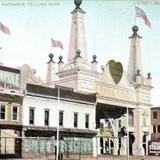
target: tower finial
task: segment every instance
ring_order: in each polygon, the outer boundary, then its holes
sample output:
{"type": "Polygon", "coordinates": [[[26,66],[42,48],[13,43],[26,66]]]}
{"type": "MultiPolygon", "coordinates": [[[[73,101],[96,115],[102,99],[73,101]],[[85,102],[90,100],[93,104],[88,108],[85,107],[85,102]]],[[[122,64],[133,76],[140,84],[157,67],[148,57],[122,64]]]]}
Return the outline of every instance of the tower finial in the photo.
{"type": "Polygon", "coordinates": [[[76,5],[76,9],[80,9],[80,6],[82,2],[82,0],[74,0],[74,4],[76,5]]]}
{"type": "Polygon", "coordinates": [[[59,61],[58,64],[61,63],[63,63],[62,58],[63,60],[63,56],[60,55],[59,57],[59,61]]]}
{"type": "Polygon", "coordinates": [[[132,28],[133,34],[137,34],[138,29],[139,30],[138,26],[134,25],[132,28]]]}
{"type": "Polygon", "coordinates": [[[49,55],[50,61],[49,59],[48,63],[55,62],[53,60],[54,54],[50,53],[49,55]]]}
{"type": "Polygon", "coordinates": [[[139,33],[137,33],[139,29],[137,25],[134,25],[132,28],[133,33],[131,37],[128,38],[132,38],[135,37],[142,38],[142,37],[137,34],[139,33]]]}

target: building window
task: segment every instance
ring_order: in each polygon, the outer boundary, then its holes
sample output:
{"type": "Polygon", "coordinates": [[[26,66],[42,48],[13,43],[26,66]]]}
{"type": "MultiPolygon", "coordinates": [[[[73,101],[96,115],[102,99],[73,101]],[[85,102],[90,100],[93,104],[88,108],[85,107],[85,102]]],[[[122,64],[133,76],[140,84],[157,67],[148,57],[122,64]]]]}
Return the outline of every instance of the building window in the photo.
{"type": "Polygon", "coordinates": [[[12,120],[18,120],[18,107],[17,106],[13,106],[12,111],[12,120]]]}
{"type": "Polygon", "coordinates": [[[33,124],[32,125],[34,124],[34,117],[35,119],[34,114],[35,109],[34,108],[30,108],[29,111],[29,124],[33,124]]]}
{"type": "Polygon", "coordinates": [[[74,113],[74,127],[78,127],[78,113],[74,113]]]}
{"type": "Polygon", "coordinates": [[[156,133],[156,126],[154,124],[153,129],[153,133],[156,133]]]}
{"type": "Polygon", "coordinates": [[[160,125],[158,125],[158,133],[160,133],[160,125]]]}
{"type": "Polygon", "coordinates": [[[153,119],[157,119],[158,116],[157,111],[154,111],[153,114],[153,119]]]}
{"type": "Polygon", "coordinates": [[[44,122],[45,126],[48,126],[49,124],[49,110],[45,110],[44,113],[44,122]]]}
{"type": "Polygon", "coordinates": [[[0,118],[1,120],[5,120],[6,117],[5,116],[6,109],[4,104],[3,106],[1,103],[0,108],[0,118]]]}
{"type": "Polygon", "coordinates": [[[59,114],[59,125],[62,126],[63,126],[63,111],[60,111],[59,114]]]}
{"type": "Polygon", "coordinates": [[[89,128],[89,114],[86,114],[85,117],[85,128],[89,128]]]}

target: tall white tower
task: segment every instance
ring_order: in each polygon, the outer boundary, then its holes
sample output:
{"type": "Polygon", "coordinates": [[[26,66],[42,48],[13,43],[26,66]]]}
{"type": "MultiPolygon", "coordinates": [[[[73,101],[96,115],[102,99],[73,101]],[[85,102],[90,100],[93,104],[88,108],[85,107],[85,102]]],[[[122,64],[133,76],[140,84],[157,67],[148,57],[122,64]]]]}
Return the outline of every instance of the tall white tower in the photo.
{"type": "Polygon", "coordinates": [[[137,34],[138,28],[136,25],[132,27],[132,29],[133,33],[131,37],[129,37],[131,41],[130,48],[129,58],[128,65],[128,76],[129,82],[135,82],[136,78],[136,75],[139,74],[143,75],[143,69],[142,64],[141,53],[140,44],[140,40],[142,37],[137,34]]]}
{"type": "Polygon", "coordinates": [[[81,57],[85,60],[87,61],[86,43],[85,33],[84,20],[84,14],[87,13],[80,8],[80,3],[81,5],[82,1],[79,1],[75,0],[75,2],[76,8],[71,12],[72,16],[72,22],[71,27],[70,38],[68,54],[68,62],[70,62],[74,61],[76,55],[76,51],[79,50],[81,51],[81,57]]]}
{"type": "Polygon", "coordinates": [[[133,26],[132,29],[133,33],[131,37],[129,37],[131,40],[130,51],[129,55],[128,68],[128,74],[129,82],[132,83],[135,89],[136,100],[136,104],[134,110],[134,132],[135,140],[133,144],[133,154],[136,155],[144,155],[146,150],[146,154],[147,154],[148,144],[147,146],[149,138],[150,140],[151,124],[150,110],[151,104],[151,97],[152,81],[150,75],[151,75],[149,72],[147,78],[144,77],[143,73],[142,60],[141,55],[140,40],[142,37],[137,34],[138,28],[137,26],[133,26]],[[146,139],[145,141],[143,140],[146,139]]]}
{"type": "Polygon", "coordinates": [[[82,2],[82,0],[75,0],[74,2],[76,6],[76,8],[71,12],[72,16],[72,20],[70,38],[69,44],[68,55],[67,63],[63,65],[63,69],[62,66],[60,71],[58,71],[57,75],[59,79],[56,83],[56,84],[61,85],[68,87],[74,88],[75,91],[80,92],[91,93],[95,93],[95,82],[98,77],[99,77],[99,73],[97,71],[97,64],[96,55],[93,55],[93,59],[91,63],[88,62],[86,47],[85,27],[84,24],[84,16],[86,12],[81,9],[80,6],[82,2]]]}

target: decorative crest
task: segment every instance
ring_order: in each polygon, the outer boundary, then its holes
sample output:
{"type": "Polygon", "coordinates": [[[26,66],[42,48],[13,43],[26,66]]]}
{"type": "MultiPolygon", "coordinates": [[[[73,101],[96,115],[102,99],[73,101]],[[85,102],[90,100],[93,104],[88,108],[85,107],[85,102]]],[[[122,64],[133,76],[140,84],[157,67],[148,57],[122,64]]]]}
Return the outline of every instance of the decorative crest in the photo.
{"type": "Polygon", "coordinates": [[[115,83],[118,84],[122,77],[123,73],[123,67],[121,63],[120,62],[116,62],[113,60],[111,60],[107,63],[109,63],[109,69],[112,77],[115,83]]]}

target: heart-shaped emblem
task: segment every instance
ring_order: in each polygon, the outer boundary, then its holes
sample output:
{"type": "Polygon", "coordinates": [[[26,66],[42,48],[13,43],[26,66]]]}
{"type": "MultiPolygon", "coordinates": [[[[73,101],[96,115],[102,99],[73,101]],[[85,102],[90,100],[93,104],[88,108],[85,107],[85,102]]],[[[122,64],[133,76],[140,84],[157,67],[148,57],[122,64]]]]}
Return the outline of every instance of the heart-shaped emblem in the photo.
{"type": "Polygon", "coordinates": [[[109,63],[109,69],[112,77],[115,83],[118,84],[122,77],[123,73],[123,67],[121,63],[120,62],[116,62],[113,60],[111,60],[107,63],[109,63]]]}

